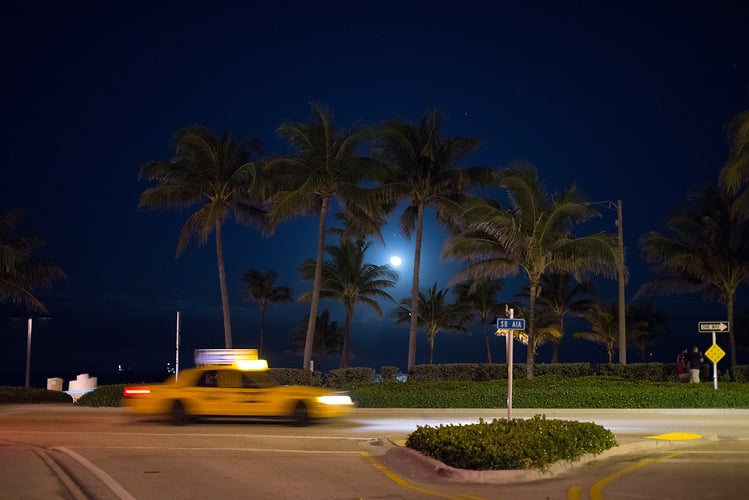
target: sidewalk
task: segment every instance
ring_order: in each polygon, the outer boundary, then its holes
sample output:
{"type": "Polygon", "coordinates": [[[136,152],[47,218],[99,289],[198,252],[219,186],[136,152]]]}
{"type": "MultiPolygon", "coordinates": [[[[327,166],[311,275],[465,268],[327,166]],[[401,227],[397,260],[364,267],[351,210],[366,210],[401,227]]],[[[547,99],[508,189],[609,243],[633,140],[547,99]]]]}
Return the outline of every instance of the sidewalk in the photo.
{"type": "Polygon", "coordinates": [[[30,446],[0,441],[0,499],[67,499],[82,500],[87,498],[69,477],[49,455],[45,450],[30,446]]]}

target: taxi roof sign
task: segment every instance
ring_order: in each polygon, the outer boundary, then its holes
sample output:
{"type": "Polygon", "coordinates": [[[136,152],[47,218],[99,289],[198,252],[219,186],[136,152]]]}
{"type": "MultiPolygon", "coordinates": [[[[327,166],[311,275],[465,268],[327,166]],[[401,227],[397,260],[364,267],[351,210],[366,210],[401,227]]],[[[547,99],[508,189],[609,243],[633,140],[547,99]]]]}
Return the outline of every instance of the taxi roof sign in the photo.
{"type": "Polygon", "coordinates": [[[258,353],[257,349],[195,349],[194,354],[195,366],[214,365],[234,365],[241,362],[252,361],[258,361],[258,353]]]}

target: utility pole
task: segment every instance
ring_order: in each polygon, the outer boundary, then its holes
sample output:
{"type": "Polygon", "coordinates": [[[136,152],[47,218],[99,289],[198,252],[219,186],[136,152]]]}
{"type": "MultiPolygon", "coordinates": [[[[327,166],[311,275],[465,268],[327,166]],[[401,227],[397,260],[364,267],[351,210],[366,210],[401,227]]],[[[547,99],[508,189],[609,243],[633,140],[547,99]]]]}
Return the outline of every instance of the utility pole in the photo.
{"type": "Polygon", "coordinates": [[[618,342],[619,348],[619,364],[626,365],[626,352],[627,348],[626,339],[626,305],[625,292],[626,272],[623,237],[622,206],[622,201],[617,199],[617,202],[609,201],[602,201],[588,202],[587,205],[599,205],[616,211],[617,215],[616,223],[617,229],[617,240],[618,250],[616,260],[618,287],[618,320],[619,338],[618,342]]]}
{"type": "Polygon", "coordinates": [[[626,356],[627,352],[626,337],[626,313],[625,290],[625,271],[623,235],[622,208],[622,201],[617,199],[617,219],[616,223],[619,254],[617,260],[618,282],[618,315],[619,337],[619,364],[626,365],[626,356]]]}

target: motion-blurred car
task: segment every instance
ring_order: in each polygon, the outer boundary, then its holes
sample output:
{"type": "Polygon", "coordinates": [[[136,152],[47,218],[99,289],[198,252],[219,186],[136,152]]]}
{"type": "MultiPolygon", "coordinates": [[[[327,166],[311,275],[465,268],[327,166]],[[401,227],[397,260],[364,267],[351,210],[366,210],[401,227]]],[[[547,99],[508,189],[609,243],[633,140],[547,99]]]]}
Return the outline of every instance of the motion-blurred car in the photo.
{"type": "Polygon", "coordinates": [[[207,365],[180,371],[178,377],[172,376],[163,383],[125,387],[123,403],[133,413],[143,415],[162,415],[170,418],[174,425],[183,425],[193,418],[230,417],[278,418],[292,421],[297,425],[307,425],[311,420],[347,416],[355,405],[347,393],[318,387],[281,385],[266,372],[268,366],[256,363],[250,365],[239,363],[228,365],[207,365]]]}

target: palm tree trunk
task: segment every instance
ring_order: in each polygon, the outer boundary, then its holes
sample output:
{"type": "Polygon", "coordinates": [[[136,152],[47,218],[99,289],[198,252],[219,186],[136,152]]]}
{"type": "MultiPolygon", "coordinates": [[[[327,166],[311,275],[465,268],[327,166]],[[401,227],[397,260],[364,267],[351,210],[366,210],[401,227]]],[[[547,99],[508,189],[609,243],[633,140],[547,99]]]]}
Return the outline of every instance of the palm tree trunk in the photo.
{"type": "Polygon", "coordinates": [[[734,328],[734,314],[735,294],[733,293],[729,293],[726,302],[727,312],[727,319],[730,327],[728,331],[731,368],[735,378],[735,372],[737,365],[737,358],[735,342],[734,328]]]}
{"type": "Polygon", "coordinates": [[[487,354],[488,364],[491,365],[492,361],[489,337],[487,319],[482,317],[482,323],[485,343],[487,354]]]}
{"type": "Polygon", "coordinates": [[[408,360],[408,373],[411,374],[415,366],[416,356],[416,336],[418,324],[419,283],[420,265],[420,256],[421,252],[423,228],[424,208],[424,204],[419,204],[417,211],[416,231],[412,288],[412,294],[411,313],[409,331],[408,360]]]}
{"type": "Polygon", "coordinates": [[[560,337],[557,341],[553,342],[553,353],[551,363],[559,363],[559,357],[560,345],[562,340],[564,336],[564,314],[559,316],[560,337]]]}
{"type": "Polygon", "coordinates": [[[227,289],[225,267],[223,255],[222,228],[221,224],[217,223],[215,228],[216,248],[219,277],[220,291],[222,303],[222,308],[224,325],[225,339],[225,346],[227,350],[233,348],[231,323],[228,292],[227,289]]]}
{"type": "Polygon", "coordinates": [[[430,336],[428,340],[429,348],[429,364],[432,365],[433,363],[433,356],[434,348],[435,336],[430,336]]]}
{"type": "Polygon", "coordinates": [[[321,276],[324,252],[324,243],[326,216],[329,205],[329,200],[327,197],[322,199],[318,232],[318,239],[315,270],[310,313],[306,335],[303,365],[304,370],[309,371],[312,353],[321,285],[321,276]]]}
{"type": "Polygon", "coordinates": [[[534,322],[536,297],[539,283],[537,278],[532,278],[530,281],[529,293],[530,291],[529,302],[528,335],[528,346],[526,362],[526,376],[527,380],[533,380],[534,376],[535,350],[535,326],[534,322]]]}
{"type": "Polygon", "coordinates": [[[340,364],[340,368],[347,368],[349,364],[350,335],[351,322],[353,314],[353,308],[348,306],[347,305],[346,310],[344,324],[344,334],[342,350],[340,364]]]}
{"type": "Polygon", "coordinates": [[[265,313],[266,307],[262,305],[259,307],[260,311],[260,338],[259,343],[258,354],[261,355],[263,350],[264,329],[265,321],[265,313]]]}

